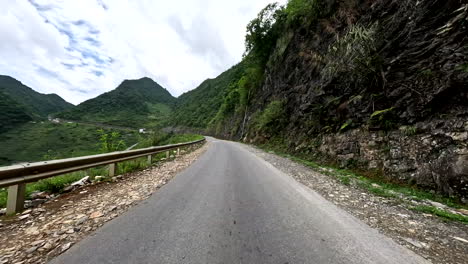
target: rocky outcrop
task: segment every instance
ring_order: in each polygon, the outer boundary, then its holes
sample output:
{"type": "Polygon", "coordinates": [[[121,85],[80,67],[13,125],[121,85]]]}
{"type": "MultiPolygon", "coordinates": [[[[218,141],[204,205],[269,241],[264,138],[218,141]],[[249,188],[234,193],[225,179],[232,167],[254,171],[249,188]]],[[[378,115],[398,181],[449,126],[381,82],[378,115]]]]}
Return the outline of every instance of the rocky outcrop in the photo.
{"type": "Polygon", "coordinates": [[[362,169],[376,171],[389,179],[411,183],[445,194],[459,196],[468,200],[467,182],[468,84],[468,4],[460,0],[424,0],[420,1],[404,0],[400,1],[368,0],[340,1],[330,1],[329,10],[322,11],[328,15],[313,22],[289,29],[278,42],[278,46],[268,65],[264,85],[255,95],[256,99],[248,114],[248,133],[240,136],[250,141],[261,143],[280,138],[290,150],[321,159],[337,162],[343,166],[352,166],[362,169]],[[254,120],[273,101],[281,101],[285,109],[281,125],[267,131],[258,129],[254,120]]]}
{"type": "Polygon", "coordinates": [[[458,196],[468,203],[468,121],[460,119],[449,121],[442,120],[418,123],[414,126],[403,126],[399,129],[388,132],[378,131],[369,131],[363,128],[355,129],[342,133],[321,135],[314,144],[306,144],[297,146],[294,150],[304,153],[308,153],[316,159],[336,163],[342,167],[353,167],[368,170],[388,178],[389,180],[413,184],[453,196],[458,196]]]}

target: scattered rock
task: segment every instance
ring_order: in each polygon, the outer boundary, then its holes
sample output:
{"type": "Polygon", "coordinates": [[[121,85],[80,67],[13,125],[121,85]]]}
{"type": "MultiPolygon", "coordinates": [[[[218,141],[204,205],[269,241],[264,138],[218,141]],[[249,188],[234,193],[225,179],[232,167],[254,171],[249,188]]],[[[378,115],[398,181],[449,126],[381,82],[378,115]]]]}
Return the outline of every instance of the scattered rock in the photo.
{"type": "Polygon", "coordinates": [[[23,220],[29,218],[30,214],[25,214],[27,215],[22,215],[18,217],[18,220],[23,220]]]}
{"type": "Polygon", "coordinates": [[[25,252],[26,254],[30,254],[37,250],[39,248],[36,246],[35,246],[28,248],[25,252]]]}
{"type": "Polygon", "coordinates": [[[29,214],[33,211],[30,209],[28,210],[26,210],[21,213],[21,215],[24,215],[29,214]]]}
{"type": "Polygon", "coordinates": [[[463,215],[467,215],[468,217],[468,210],[464,209],[456,209],[457,212],[463,214],[463,215]]]}
{"type": "Polygon", "coordinates": [[[438,208],[443,209],[447,208],[447,206],[443,204],[436,202],[432,201],[428,201],[431,205],[438,208]]]}
{"type": "Polygon", "coordinates": [[[45,244],[45,240],[37,240],[30,244],[32,247],[40,247],[44,245],[45,244]]]}
{"type": "Polygon", "coordinates": [[[62,253],[69,249],[71,247],[72,243],[70,241],[69,243],[65,243],[67,244],[62,245],[61,250],[60,252],[62,253]]]}
{"type": "Polygon", "coordinates": [[[34,199],[36,200],[32,200],[31,203],[31,207],[36,207],[41,204],[47,202],[47,199],[34,199]]]}
{"type": "Polygon", "coordinates": [[[99,211],[96,211],[94,212],[90,215],[91,220],[92,219],[98,218],[103,216],[103,213],[99,211]]]}
{"type": "Polygon", "coordinates": [[[83,178],[78,181],[75,182],[70,185],[71,186],[83,186],[87,183],[89,182],[89,178],[91,177],[87,176],[83,178]]]}
{"type": "Polygon", "coordinates": [[[425,248],[425,249],[429,248],[428,244],[423,242],[417,241],[413,239],[409,238],[403,238],[405,241],[411,244],[416,247],[421,248],[425,248]]]}
{"type": "Polygon", "coordinates": [[[63,189],[64,194],[65,193],[70,192],[74,190],[75,188],[76,187],[71,185],[66,187],[63,189]]]}
{"type": "Polygon", "coordinates": [[[81,217],[81,218],[77,220],[75,224],[78,225],[82,225],[85,221],[89,219],[89,218],[88,216],[85,216],[81,217]]]}
{"type": "Polygon", "coordinates": [[[52,244],[48,242],[42,247],[42,248],[46,250],[49,250],[53,248],[53,244],[52,244]]]}
{"type": "Polygon", "coordinates": [[[100,181],[104,179],[104,177],[102,176],[95,176],[94,179],[96,181],[100,181]]]}
{"type": "Polygon", "coordinates": [[[6,214],[6,208],[1,208],[0,211],[0,215],[2,215],[6,214]]]}
{"type": "Polygon", "coordinates": [[[31,193],[30,197],[32,200],[39,199],[47,199],[48,197],[48,193],[46,192],[41,192],[38,191],[31,193]]]}
{"type": "Polygon", "coordinates": [[[459,241],[466,243],[468,243],[468,240],[458,237],[454,236],[453,238],[459,241]]]}
{"type": "Polygon", "coordinates": [[[25,233],[28,235],[38,235],[40,233],[38,227],[31,227],[27,229],[26,228],[25,233]]]}

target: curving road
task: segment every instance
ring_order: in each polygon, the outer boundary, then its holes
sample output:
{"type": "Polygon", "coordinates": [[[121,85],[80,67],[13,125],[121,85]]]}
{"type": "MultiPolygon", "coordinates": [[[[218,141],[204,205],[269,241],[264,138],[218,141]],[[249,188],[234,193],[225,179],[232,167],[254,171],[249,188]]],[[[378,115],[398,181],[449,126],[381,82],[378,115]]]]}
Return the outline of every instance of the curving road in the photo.
{"type": "Polygon", "coordinates": [[[429,263],[420,257],[389,239],[332,204],[313,191],[302,185],[253,154],[238,143],[210,139],[209,148],[195,163],[144,202],[103,226],[93,235],[83,240],[68,251],[51,262],[54,263],[221,263],[347,263],[429,263]]]}

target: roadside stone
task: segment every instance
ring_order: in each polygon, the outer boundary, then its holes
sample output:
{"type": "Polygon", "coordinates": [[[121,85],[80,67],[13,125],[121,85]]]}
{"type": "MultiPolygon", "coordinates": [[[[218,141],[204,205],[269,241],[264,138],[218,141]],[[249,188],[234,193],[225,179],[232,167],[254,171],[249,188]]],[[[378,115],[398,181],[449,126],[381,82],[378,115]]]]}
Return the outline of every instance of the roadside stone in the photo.
{"type": "Polygon", "coordinates": [[[83,178],[78,181],[72,183],[71,186],[83,186],[87,183],[89,182],[89,178],[91,177],[87,176],[83,178]]]}
{"type": "Polygon", "coordinates": [[[89,218],[88,216],[85,216],[81,217],[81,218],[77,220],[75,224],[78,225],[82,225],[85,221],[89,219],[89,218]]]}
{"type": "Polygon", "coordinates": [[[73,191],[75,188],[76,187],[71,185],[66,187],[62,190],[64,193],[65,193],[73,191]]]}
{"type": "Polygon", "coordinates": [[[38,235],[40,233],[38,229],[38,227],[34,226],[35,227],[31,227],[25,230],[25,233],[28,235],[38,235]]]}
{"type": "Polygon", "coordinates": [[[70,242],[68,243],[67,243],[61,246],[61,248],[60,252],[62,253],[69,249],[71,247],[72,243],[70,242]]]}
{"type": "Polygon", "coordinates": [[[30,244],[32,247],[40,247],[44,245],[45,244],[45,240],[37,240],[30,244]]]}
{"type": "Polygon", "coordinates": [[[426,201],[433,206],[438,208],[443,209],[447,208],[447,206],[443,204],[437,202],[431,201],[426,201]]]}
{"type": "Polygon", "coordinates": [[[104,179],[104,177],[102,176],[95,176],[94,179],[96,181],[100,181],[104,179]]]}
{"type": "Polygon", "coordinates": [[[411,244],[416,247],[421,248],[426,248],[426,249],[430,247],[427,244],[427,243],[422,242],[414,240],[415,239],[407,238],[403,238],[405,241],[411,244]]]}
{"type": "Polygon", "coordinates": [[[25,252],[26,254],[30,254],[36,251],[38,248],[37,246],[35,246],[28,248],[25,252]]]}
{"type": "Polygon", "coordinates": [[[103,213],[99,211],[96,211],[92,213],[89,217],[89,218],[93,219],[98,218],[103,216],[103,213]]]}
{"type": "Polygon", "coordinates": [[[458,237],[454,236],[453,238],[459,241],[466,243],[468,243],[468,240],[458,237]]]}
{"type": "Polygon", "coordinates": [[[48,197],[48,193],[46,192],[42,192],[39,191],[31,193],[30,197],[32,200],[39,199],[47,199],[48,197]]]}
{"type": "Polygon", "coordinates": [[[34,199],[36,200],[32,200],[31,203],[31,207],[36,207],[41,204],[47,202],[47,199],[34,199]]]}
{"type": "Polygon", "coordinates": [[[1,208],[0,211],[0,215],[5,215],[6,213],[6,208],[1,208]]]}
{"type": "Polygon", "coordinates": [[[28,210],[26,210],[21,213],[21,215],[26,215],[31,213],[33,211],[30,209],[28,210]]]}
{"type": "Polygon", "coordinates": [[[18,220],[23,220],[29,218],[30,214],[25,214],[27,215],[22,215],[18,217],[18,220]]]}

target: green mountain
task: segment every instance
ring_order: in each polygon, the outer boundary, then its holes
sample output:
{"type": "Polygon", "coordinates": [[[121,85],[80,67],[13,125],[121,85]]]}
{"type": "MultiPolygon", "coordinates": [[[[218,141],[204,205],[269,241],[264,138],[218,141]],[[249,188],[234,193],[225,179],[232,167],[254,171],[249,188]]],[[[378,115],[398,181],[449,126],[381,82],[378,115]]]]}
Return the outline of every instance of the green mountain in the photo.
{"type": "Polygon", "coordinates": [[[25,112],[25,106],[21,105],[15,101],[9,96],[2,92],[0,92],[0,133],[1,133],[13,128],[18,125],[32,120],[31,116],[25,112]]]}
{"type": "MultiPolygon", "coordinates": [[[[2,100],[5,102],[13,100],[15,105],[20,105],[24,112],[30,116],[36,118],[47,118],[48,115],[66,110],[71,108],[74,106],[55,94],[41,94],[26,86],[14,78],[8,76],[0,75],[0,92],[9,97],[9,99],[2,100]]],[[[2,95],[1,101],[4,97],[2,95]]]]}
{"type": "Polygon", "coordinates": [[[230,86],[235,80],[239,79],[242,73],[242,65],[238,64],[223,73],[214,79],[210,79],[206,80],[195,89],[185,93],[177,98],[177,106],[171,118],[171,125],[199,128],[206,128],[208,124],[216,115],[230,86]]]}
{"type": "Polygon", "coordinates": [[[165,89],[151,79],[146,77],[136,80],[124,80],[116,89],[84,102],[70,110],[57,114],[56,117],[70,120],[91,122],[130,127],[159,127],[164,125],[172,111],[176,99],[165,89]]]}

